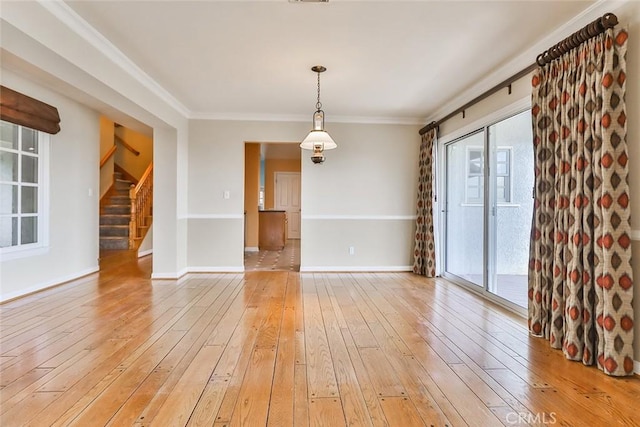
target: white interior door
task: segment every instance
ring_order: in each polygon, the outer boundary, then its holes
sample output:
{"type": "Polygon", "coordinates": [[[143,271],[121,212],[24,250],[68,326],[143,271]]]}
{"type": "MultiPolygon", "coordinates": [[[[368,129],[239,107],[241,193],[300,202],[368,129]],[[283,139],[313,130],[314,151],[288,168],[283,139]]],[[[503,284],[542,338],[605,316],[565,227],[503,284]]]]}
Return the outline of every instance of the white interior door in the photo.
{"type": "Polygon", "coordinates": [[[292,239],[299,239],[300,235],[301,199],[300,195],[301,177],[299,172],[275,172],[275,201],[274,206],[276,210],[284,210],[287,214],[287,238],[292,239]]]}

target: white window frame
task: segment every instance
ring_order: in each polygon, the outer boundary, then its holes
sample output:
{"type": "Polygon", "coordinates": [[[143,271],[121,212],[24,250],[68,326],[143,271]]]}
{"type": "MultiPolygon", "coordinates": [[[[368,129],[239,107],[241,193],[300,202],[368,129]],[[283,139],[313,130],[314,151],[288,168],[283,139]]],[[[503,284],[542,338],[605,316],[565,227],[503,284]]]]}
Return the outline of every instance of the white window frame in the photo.
{"type": "Polygon", "coordinates": [[[498,146],[496,149],[496,177],[504,176],[508,177],[508,189],[507,193],[508,199],[506,200],[496,200],[496,204],[499,206],[512,205],[513,203],[513,165],[513,146],[498,146]],[[506,151],[508,154],[508,173],[505,175],[498,173],[497,168],[498,164],[497,157],[497,152],[501,151],[506,151]]]}
{"type": "MultiPolygon", "coordinates": [[[[17,245],[0,248],[1,261],[5,261],[26,257],[40,255],[48,251],[49,243],[49,181],[50,135],[44,132],[36,131],[38,143],[38,195],[37,230],[37,241],[33,243],[17,245]]],[[[2,148],[1,150],[7,152],[18,152],[21,150],[7,149],[2,148]]],[[[18,131],[20,143],[21,144],[22,132],[18,131]]],[[[14,181],[6,182],[2,181],[3,184],[14,184],[14,181]]],[[[19,160],[19,170],[20,172],[22,166],[19,160]]],[[[19,129],[28,127],[18,125],[19,129]]],[[[19,183],[22,178],[19,173],[19,183]]],[[[20,203],[20,194],[18,198],[18,203],[20,203]]]]}
{"type": "Polygon", "coordinates": [[[482,205],[484,200],[484,148],[481,146],[466,146],[465,169],[465,205],[482,205]],[[471,175],[471,152],[475,151],[480,152],[481,157],[480,172],[479,174],[471,175]],[[480,177],[479,193],[479,197],[471,199],[469,190],[472,178],[477,178],[480,177]]]}
{"type": "MultiPolygon", "coordinates": [[[[480,146],[466,146],[465,184],[465,201],[464,205],[482,205],[484,201],[484,168],[485,162],[484,147],[480,146]],[[471,175],[471,152],[481,152],[481,158],[480,173],[471,175]],[[471,179],[479,177],[481,184],[479,190],[479,197],[475,198],[470,198],[471,179]]],[[[508,168],[507,174],[497,174],[497,155],[496,158],[496,177],[508,177],[507,181],[508,188],[506,200],[496,200],[497,206],[507,206],[512,205],[513,195],[512,191],[513,185],[513,164],[512,160],[513,156],[513,147],[509,146],[498,146],[495,152],[508,152],[507,168],[508,168]]]]}

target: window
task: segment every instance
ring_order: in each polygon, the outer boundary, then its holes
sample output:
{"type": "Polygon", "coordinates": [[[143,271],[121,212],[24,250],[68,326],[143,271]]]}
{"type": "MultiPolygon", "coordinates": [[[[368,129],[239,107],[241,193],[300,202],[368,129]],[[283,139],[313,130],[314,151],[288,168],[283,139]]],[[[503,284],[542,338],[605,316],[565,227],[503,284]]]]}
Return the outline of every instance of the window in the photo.
{"type": "Polygon", "coordinates": [[[0,120],[0,249],[3,253],[19,249],[26,249],[42,246],[45,241],[45,219],[43,214],[45,195],[44,174],[46,148],[44,142],[48,137],[44,134],[32,129],[0,120]]]}
{"type": "MultiPolygon", "coordinates": [[[[482,204],[484,196],[484,149],[481,147],[467,147],[467,164],[466,187],[466,203],[471,204],[482,204]]],[[[511,147],[498,147],[496,150],[496,201],[499,203],[511,203],[511,147]]]]}
{"type": "Polygon", "coordinates": [[[259,190],[259,194],[258,207],[260,210],[264,209],[265,197],[265,190],[263,186],[261,186],[259,190]]]}
{"type": "Polygon", "coordinates": [[[496,151],[496,201],[499,203],[511,203],[511,147],[507,148],[497,148],[496,151]]]}
{"type": "Polygon", "coordinates": [[[484,151],[482,147],[467,147],[467,170],[466,193],[466,203],[473,204],[482,204],[484,196],[483,184],[484,178],[484,151]]]}

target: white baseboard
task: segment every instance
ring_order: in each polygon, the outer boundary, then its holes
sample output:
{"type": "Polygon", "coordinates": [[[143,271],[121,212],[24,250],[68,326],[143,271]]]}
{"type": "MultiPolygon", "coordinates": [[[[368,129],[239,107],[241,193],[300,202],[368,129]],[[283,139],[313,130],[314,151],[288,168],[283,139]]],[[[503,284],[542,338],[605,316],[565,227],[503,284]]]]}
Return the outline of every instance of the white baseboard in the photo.
{"type": "Polygon", "coordinates": [[[97,265],[70,275],[61,277],[23,289],[5,294],[0,294],[0,302],[6,301],[20,297],[60,285],[65,283],[99,271],[99,267],[97,265]]]}
{"type": "Polygon", "coordinates": [[[640,361],[634,361],[634,372],[636,375],[640,375],[640,361]]]}
{"type": "Polygon", "coordinates": [[[175,280],[179,279],[183,276],[189,272],[186,268],[176,272],[156,273],[152,273],[151,278],[151,279],[168,280],[175,280]]]}
{"type": "Polygon", "coordinates": [[[300,266],[300,272],[405,272],[414,270],[412,266],[300,266]]]}
{"type": "Polygon", "coordinates": [[[176,280],[181,278],[185,275],[189,273],[244,273],[244,266],[199,266],[197,267],[187,267],[179,272],[173,273],[169,272],[165,273],[152,273],[151,279],[166,280],[176,280]]]}
{"type": "Polygon", "coordinates": [[[149,255],[153,253],[153,249],[150,249],[145,251],[139,252],[138,253],[138,258],[140,258],[149,255]]]}
{"type": "Polygon", "coordinates": [[[152,273],[151,278],[153,280],[176,280],[179,278],[176,273],[152,273]]]}
{"type": "Polygon", "coordinates": [[[245,247],[244,250],[246,252],[259,252],[259,248],[257,247],[245,247]]]}

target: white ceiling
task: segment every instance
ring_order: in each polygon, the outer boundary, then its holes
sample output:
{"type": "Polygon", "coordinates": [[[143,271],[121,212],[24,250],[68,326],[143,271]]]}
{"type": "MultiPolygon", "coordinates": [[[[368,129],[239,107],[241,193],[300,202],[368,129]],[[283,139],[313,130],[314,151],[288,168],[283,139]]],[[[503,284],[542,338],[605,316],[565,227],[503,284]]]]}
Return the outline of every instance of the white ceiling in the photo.
{"type": "MultiPolygon", "coordinates": [[[[194,118],[247,118],[283,120],[310,120],[316,101],[316,74],[309,69],[319,63],[329,68],[321,77],[322,101],[327,121],[381,121],[421,123],[450,101],[513,60],[537,42],[592,5],[594,1],[361,1],[331,0],[327,3],[291,3],[287,0],[239,1],[67,1],[68,5],[172,95],[194,118]]],[[[532,54],[525,67],[536,59],[532,54]]]]}

